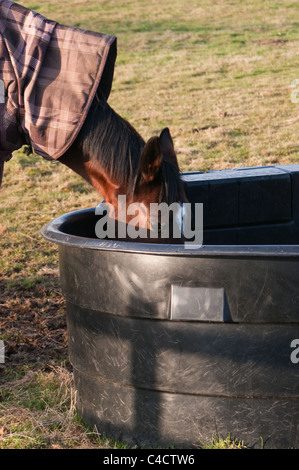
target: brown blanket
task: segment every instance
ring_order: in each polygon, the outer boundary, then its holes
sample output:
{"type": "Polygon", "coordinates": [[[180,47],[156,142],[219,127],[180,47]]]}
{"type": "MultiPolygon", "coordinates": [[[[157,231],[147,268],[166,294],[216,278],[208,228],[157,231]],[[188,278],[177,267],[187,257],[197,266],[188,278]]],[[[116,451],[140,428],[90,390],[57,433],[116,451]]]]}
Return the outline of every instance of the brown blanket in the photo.
{"type": "Polygon", "coordinates": [[[26,143],[30,143],[36,153],[48,159],[57,159],[69,148],[82,126],[99,85],[107,100],[111,89],[116,55],[116,37],[60,25],[34,12],[8,0],[0,0],[0,174],[2,162],[9,159],[12,152],[26,143]]]}

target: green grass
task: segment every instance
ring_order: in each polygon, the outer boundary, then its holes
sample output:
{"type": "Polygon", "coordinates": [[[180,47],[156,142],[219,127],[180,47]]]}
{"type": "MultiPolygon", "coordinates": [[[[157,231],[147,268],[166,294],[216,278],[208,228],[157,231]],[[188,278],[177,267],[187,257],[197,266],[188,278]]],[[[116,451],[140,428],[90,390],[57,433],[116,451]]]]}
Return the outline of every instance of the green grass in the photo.
{"type": "MultiPolygon", "coordinates": [[[[172,0],[156,1],[134,0],[46,1],[34,2],[25,0],[19,2],[60,23],[116,35],[118,39],[118,54],[110,103],[117,112],[129,120],[146,139],[168,126],[171,131],[182,170],[202,170],[276,164],[299,163],[299,105],[291,101],[291,82],[299,77],[297,63],[299,39],[298,4],[296,0],[267,1],[237,0],[172,0]]],[[[73,386],[69,369],[60,365],[68,356],[56,343],[63,341],[53,336],[52,321],[59,323],[65,316],[65,304],[60,292],[57,247],[40,237],[40,228],[51,219],[69,211],[97,205],[101,199],[88,185],[64,166],[26,155],[21,149],[6,166],[3,184],[1,189],[0,230],[1,255],[0,260],[0,338],[4,338],[9,350],[10,358],[2,369],[0,411],[0,448],[41,447],[54,448],[115,446],[82,425],[74,409],[73,386]],[[31,352],[37,350],[41,358],[37,361],[31,352]]],[[[243,447],[243,443],[227,438],[216,440],[210,435],[212,448],[243,447]]]]}
{"type": "Polygon", "coordinates": [[[202,443],[202,448],[205,449],[243,449],[247,448],[243,441],[240,441],[236,439],[232,439],[230,435],[225,438],[224,438],[220,436],[213,436],[211,440],[210,444],[208,444],[202,443]]]}
{"type": "Polygon", "coordinates": [[[0,415],[0,449],[12,449],[75,448],[124,448],[128,447],[120,442],[111,441],[105,437],[100,437],[99,433],[85,426],[75,409],[75,393],[72,383],[72,374],[63,366],[57,366],[48,372],[42,371],[38,372],[28,371],[20,378],[15,379],[1,390],[0,415]]]}

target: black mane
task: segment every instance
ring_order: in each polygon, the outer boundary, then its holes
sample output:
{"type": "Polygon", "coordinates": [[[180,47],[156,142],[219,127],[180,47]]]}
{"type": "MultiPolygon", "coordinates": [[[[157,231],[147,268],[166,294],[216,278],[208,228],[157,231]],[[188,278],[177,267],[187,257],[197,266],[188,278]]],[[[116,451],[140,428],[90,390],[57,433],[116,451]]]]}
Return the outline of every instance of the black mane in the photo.
{"type": "MultiPolygon", "coordinates": [[[[84,156],[94,162],[100,162],[101,166],[113,180],[117,181],[119,185],[128,184],[128,190],[134,194],[141,177],[139,166],[139,159],[146,142],[143,139],[130,123],[115,112],[104,99],[96,95],[78,137],[84,156]]],[[[162,186],[160,197],[160,202],[164,201],[169,204],[179,200],[183,185],[180,176],[179,169],[170,161],[163,159],[160,174],[162,186]]]]}
{"type": "Polygon", "coordinates": [[[104,99],[96,96],[93,102],[79,135],[81,139],[83,154],[91,158],[91,161],[99,161],[103,169],[115,180],[121,185],[127,183],[132,187],[138,167],[139,158],[145,143],[141,136],[138,133],[129,123],[115,112],[104,99]]]}

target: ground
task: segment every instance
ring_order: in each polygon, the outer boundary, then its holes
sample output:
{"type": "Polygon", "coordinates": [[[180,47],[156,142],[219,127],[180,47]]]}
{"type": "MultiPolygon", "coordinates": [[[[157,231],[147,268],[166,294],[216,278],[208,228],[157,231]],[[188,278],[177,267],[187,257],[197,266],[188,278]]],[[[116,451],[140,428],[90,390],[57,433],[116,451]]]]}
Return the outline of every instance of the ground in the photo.
{"type": "MultiPolygon", "coordinates": [[[[61,23],[115,35],[118,39],[118,54],[110,104],[118,113],[129,120],[146,139],[169,126],[182,170],[202,170],[278,164],[299,163],[299,107],[294,80],[299,79],[298,64],[299,25],[297,0],[244,0],[183,0],[146,1],[142,0],[67,0],[63,2],[59,0],[19,0],[21,4],[61,23]]],[[[0,366],[0,448],[52,448],[113,447],[119,444],[104,439],[99,433],[85,427],[75,412],[75,396],[71,365],[68,360],[65,303],[60,289],[57,247],[44,240],[40,234],[41,227],[50,220],[69,211],[97,205],[102,199],[71,171],[61,165],[48,162],[37,156],[29,156],[21,149],[6,166],[1,192],[0,219],[0,338],[5,344],[5,364],[0,366]]]]}
{"type": "Polygon", "coordinates": [[[6,286],[5,280],[0,279],[1,301],[0,321],[1,327],[5,332],[4,336],[5,344],[5,355],[9,362],[10,367],[15,368],[25,363],[36,364],[42,363],[49,364],[53,361],[65,360],[67,356],[67,342],[65,309],[64,300],[60,292],[56,292],[55,298],[51,299],[53,292],[42,283],[38,284],[35,288],[26,290],[18,288],[11,289],[6,286]]]}

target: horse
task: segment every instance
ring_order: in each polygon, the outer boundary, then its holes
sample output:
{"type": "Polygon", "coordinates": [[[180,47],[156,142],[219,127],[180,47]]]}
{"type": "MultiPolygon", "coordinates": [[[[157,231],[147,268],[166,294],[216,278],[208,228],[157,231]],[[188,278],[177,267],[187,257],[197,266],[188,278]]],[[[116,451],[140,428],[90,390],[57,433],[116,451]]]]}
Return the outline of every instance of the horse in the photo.
{"type": "MultiPolygon", "coordinates": [[[[25,143],[37,153],[47,159],[60,161],[84,178],[104,197],[105,203],[114,208],[115,219],[120,220],[120,212],[126,214],[122,223],[129,225],[135,216],[127,210],[137,203],[143,208],[138,220],[139,228],[143,230],[143,238],[153,241],[150,205],[165,203],[169,205],[175,202],[186,203],[186,196],[172,139],[168,128],[163,129],[160,135],[152,137],[146,143],[129,122],[116,113],[108,103],[116,57],[116,37],[62,25],[9,0],[0,0],[0,54],[3,65],[1,69],[0,80],[3,89],[0,98],[0,180],[4,161],[9,160],[13,151],[25,143]],[[119,195],[125,196],[125,207],[119,208],[119,195]]],[[[155,241],[170,241],[175,233],[169,233],[169,237],[165,239],[159,230],[155,241]]],[[[161,215],[157,219],[157,224],[161,223],[161,215]]],[[[176,237],[176,242],[183,237],[176,237]]],[[[170,230],[174,224],[169,223],[170,230]]]]}
{"type": "MultiPolygon", "coordinates": [[[[150,208],[153,203],[158,204],[165,203],[169,206],[175,203],[187,203],[187,199],[172,138],[168,127],[164,128],[159,135],[153,136],[146,142],[132,125],[115,111],[108,103],[99,89],[92,103],[86,119],[76,139],[67,151],[59,158],[60,162],[68,167],[79,175],[91,185],[103,197],[105,202],[114,207],[114,218],[117,222],[120,210],[119,203],[119,196],[125,196],[126,207],[122,209],[126,216],[126,225],[135,217],[127,210],[130,205],[136,203],[141,204],[144,209],[138,218],[138,224],[146,230],[146,236],[137,238],[133,241],[142,242],[149,241],[153,243],[183,243],[184,237],[182,233],[179,238],[174,236],[173,229],[173,213],[169,212],[169,235],[166,239],[161,233],[161,220],[158,221],[158,234],[153,237],[150,216],[150,208]]],[[[117,234],[116,228],[116,238],[121,239],[117,234]]]]}

